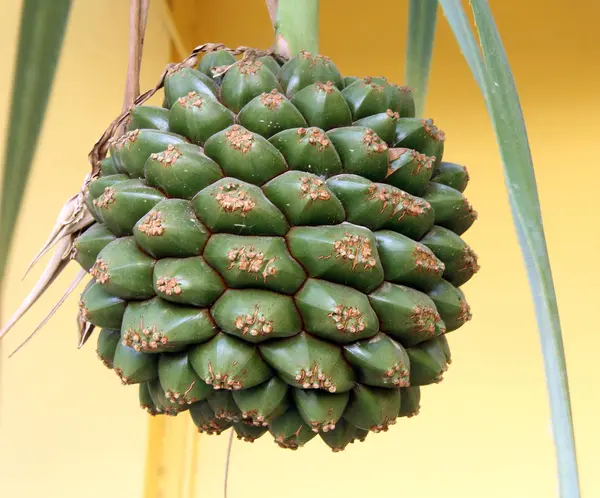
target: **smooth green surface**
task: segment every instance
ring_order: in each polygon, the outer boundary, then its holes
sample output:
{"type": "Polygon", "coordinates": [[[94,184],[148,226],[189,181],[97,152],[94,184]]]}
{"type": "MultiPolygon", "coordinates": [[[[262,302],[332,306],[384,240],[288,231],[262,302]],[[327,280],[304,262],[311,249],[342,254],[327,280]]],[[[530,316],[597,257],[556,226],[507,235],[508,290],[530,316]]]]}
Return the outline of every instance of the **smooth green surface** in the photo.
{"type": "Polygon", "coordinates": [[[37,145],[45,114],[63,41],[71,4],[71,0],[23,0],[19,37],[12,87],[11,105],[6,138],[1,198],[0,199],[0,281],[3,276],[7,262],[13,234],[37,145]]]}
{"type": "Polygon", "coordinates": [[[422,115],[425,104],[436,29],[438,0],[410,0],[406,54],[405,80],[407,85],[413,90],[417,115],[422,115]]]}
{"type": "Polygon", "coordinates": [[[279,37],[284,38],[286,44],[290,55],[295,55],[302,50],[318,53],[319,33],[319,0],[304,0],[300,2],[297,0],[278,0],[278,6],[274,23],[276,44],[279,37]]]}

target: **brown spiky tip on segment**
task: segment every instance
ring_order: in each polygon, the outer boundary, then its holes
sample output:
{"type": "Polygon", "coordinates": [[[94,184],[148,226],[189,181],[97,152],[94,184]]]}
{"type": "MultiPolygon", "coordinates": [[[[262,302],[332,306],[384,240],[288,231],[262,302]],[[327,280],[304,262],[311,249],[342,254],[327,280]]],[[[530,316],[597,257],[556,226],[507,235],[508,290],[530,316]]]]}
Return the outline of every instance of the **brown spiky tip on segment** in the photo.
{"type": "MultiPolygon", "coordinates": [[[[283,436],[284,435],[279,435],[275,440],[278,446],[284,449],[297,450],[299,446],[298,446],[297,442],[294,439],[290,438],[286,440],[283,436]]],[[[299,434],[299,432],[302,427],[300,427],[298,431],[299,434]]]]}
{"type": "Polygon", "coordinates": [[[208,422],[203,422],[198,425],[198,432],[203,433],[209,435],[220,435],[227,428],[221,428],[217,422],[213,420],[209,420],[208,422]]]}
{"type": "Polygon", "coordinates": [[[467,246],[462,250],[461,261],[463,264],[459,271],[468,271],[473,273],[473,274],[478,272],[480,268],[478,261],[478,256],[471,247],[467,246]]]}
{"type": "Polygon", "coordinates": [[[219,191],[215,197],[219,205],[224,211],[232,213],[239,210],[242,216],[256,207],[256,203],[252,196],[245,191],[240,184],[231,182],[227,184],[219,187],[219,191]]]}
{"type": "Polygon", "coordinates": [[[242,417],[245,423],[249,425],[256,426],[264,426],[262,427],[268,426],[268,423],[262,415],[258,415],[256,408],[252,410],[248,411],[242,413],[242,417]]]}
{"type": "MultiPolygon", "coordinates": [[[[313,146],[318,147],[319,151],[322,151],[330,146],[330,141],[327,137],[325,133],[320,130],[315,128],[310,133],[307,140],[309,144],[313,146]]],[[[303,137],[309,132],[304,128],[299,128],[297,133],[303,137]]]]}
{"type": "Polygon", "coordinates": [[[227,269],[229,270],[237,266],[237,269],[249,273],[261,273],[266,284],[268,277],[276,275],[277,269],[274,264],[276,257],[266,259],[263,252],[257,252],[252,244],[249,246],[243,246],[239,248],[234,248],[228,252],[227,257],[230,263],[227,269]]]}
{"type": "Polygon", "coordinates": [[[367,129],[364,134],[362,141],[366,146],[367,150],[375,152],[383,152],[388,150],[388,145],[384,141],[379,138],[373,130],[367,129]]]}
{"type": "Polygon", "coordinates": [[[86,321],[89,321],[89,311],[82,300],[79,300],[78,305],[78,309],[79,317],[86,321]]]}
{"type": "Polygon", "coordinates": [[[465,214],[459,219],[471,219],[475,220],[479,217],[477,212],[471,204],[466,197],[463,196],[463,202],[465,214]]]}
{"type": "Polygon", "coordinates": [[[185,96],[178,98],[177,102],[182,106],[187,107],[194,107],[201,108],[203,103],[203,97],[198,94],[194,91],[191,91],[185,96]]]}
{"type": "Polygon", "coordinates": [[[328,94],[331,94],[334,90],[334,84],[332,81],[328,81],[325,83],[319,81],[315,83],[315,89],[318,91],[322,91],[328,94]]]}
{"type": "Polygon", "coordinates": [[[254,137],[252,133],[244,129],[238,125],[233,125],[225,134],[229,146],[244,153],[246,153],[251,150],[254,141],[254,137]]]}
{"type": "Polygon", "coordinates": [[[324,389],[331,393],[335,393],[337,389],[336,384],[332,382],[331,377],[325,374],[320,368],[316,361],[311,368],[305,369],[301,369],[299,373],[295,376],[295,380],[302,385],[303,389],[324,389]]]}
{"type": "Polygon", "coordinates": [[[331,419],[327,422],[322,422],[314,421],[310,422],[311,430],[316,433],[321,432],[319,431],[325,432],[329,432],[330,430],[334,430],[336,426],[333,419],[331,419]]]}
{"type": "Polygon", "coordinates": [[[444,142],[446,137],[445,133],[437,127],[434,123],[433,119],[422,119],[421,121],[424,127],[425,133],[435,140],[439,142],[444,142]]]}
{"type": "Polygon", "coordinates": [[[387,109],[386,112],[387,115],[395,121],[399,119],[400,117],[399,113],[394,111],[391,109],[387,109]]]}
{"type": "Polygon", "coordinates": [[[157,161],[162,164],[165,168],[169,168],[173,166],[182,154],[173,144],[169,144],[166,150],[159,153],[155,153],[151,154],[151,158],[157,161]]]}
{"type": "Polygon", "coordinates": [[[252,74],[256,74],[260,70],[263,65],[263,62],[256,59],[252,57],[247,58],[243,59],[238,63],[239,72],[245,75],[252,74]]]}
{"type": "Polygon", "coordinates": [[[155,408],[154,406],[146,404],[142,404],[139,406],[149,414],[149,415],[154,416],[155,416],[164,412],[155,408]]]}
{"type": "Polygon", "coordinates": [[[458,318],[458,322],[462,324],[466,323],[472,319],[472,315],[471,310],[469,305],[466,301],[462,300],[460,302],[460,312],[458,318]]]}
{"type": "MultiPolygon", "coordinates": [[[[370,240],[365,236],[358,235],[345,232],[343,239],[334,241],[333,248],[336,259],[349,260],[352,264],[352,270],[354,270],[360,265],[362,265],[362,269],[366,271],[370,270],[375,267],[377,263],[373,255],[373,251],[370,240]]],[[[332,256],[321,257],[318,259],[327,259],[332,256]]]]}
{"type": "Polygon", "coordinates": [[[314,55],[308,51],[300,51],[299,56],[307,60],[310,60],[310,68],[314,67],[319,61],[328,66],[331,62],[331,59],[328,57],[320,54],[314,55]]]}
{"type": "Polygon", "coordinates": [[[92,200],[94,205],[100,208],[105,208],[116,200],[115,197],[116,192],[114,188],[110,187],[106,187],[102,195],[96,199],[92,200]]]}
{"type": "Polygon", "coordinates": [[[409,87],[396,84],[392,84],[393,86],[404,93],[412,94],[412,89],[409,87]]]}
{"type": "Polygon", "coordinates": [[[241,421],[241,417],[238,414],[226,411],[224,408],[221,408],[217,411],[215,411],[215,416],[217,419],[224,420],[230,422],[237,423],[241,421]]]}
{"type": "Polygon", "coordinates": [[[109,141],[109,145],[117,149],[121,149],[126,146],[128,146],[135,142],[140,133],[140,129],[136,129],[127,132],[120,136],[114,138],[109,141]]]}
{"type": "Polygon", "coordinates": [[[196,381],[193,381],[187,389],[183,393],[178,391],[166,390],[165,395],[166,399],[172,403],[180,405],[193,404],[199,400],[195,397],[188,397],[188,395],[195,385],[196,381]]]}
{"type": "Polygon", "coordinates": [[[252,443],[257,439],[257,437],[248,435],[244,435],[236,434],[237,439],[245,442],[252,443]]]}
{"type": "Polygon", "coordinates": [[[110,363],[101,355],[98,349],[96,349],[96,355],[97,357],[106,368],[111,369],[112,369],[112,367],[110,363]]]}
{"type": "Polygon", "coordinates": [[[98,258],[92,267],[89,272],[100,284],[104,284],[110,280],[110,276],[107,264],[101,259],[103,258],[98,258]]]}
{"type": "Polygon", "coordinates": [[[416,246],[413,250],[413,256],[416,267],[418,271],[422,271],[428,273],[443,273],[445,267],[444,263],[437,259],[431,251],[421,246],[416,246]]]}
{"type": "Polygon", "coordinates": [[[384,420],[382,424],[379,424],[371,427],[370,430],[371,431],[375,433],[386,432],[388,431],[390,426],[396,424],[396,420],[394,419],[386,419],[388,420],[384,420]]]}
{"type": "Polygon", "coordinates": [[[434,156],[429,156],[422,154],[415,150],[411,150],[411,155],[412,153],[413,158],[417,164],[417,168],[411,172],[411,177],[419,174],[424,167],[427,170],[432,170],[436,157],[434,156]]]}
{"type": "Polygon", "coordinates": [[[127,329],[123,335],[122,342],[124,346],[130,347],[139,352],[156,350],[160,346],[166,346],[168,343],[168,338],[158,331],[155,325],[151,328],[145,327],[141,322],[138,330],[131,328],[127,329]]]}
{"type": "Polygon", "coordinates": [[[250,334],[252,336],[268,336],[273,330],[273,320],[267,320],[264,315],[260,311],[260,307],[255,304],[253,314],[241,315],[237,316],[234,322],[234,326],[241,331],[242,335],[250,334]]]}
{"type": "Polygon", "coordinates": [[[421,216],[426,212],[431,209],[431,205],[423,199],[416,197],[409,197],[409,195],[402,191],[400,191],[400,203],[396,207],[394,214],[401,210],[403,211],[397,221],[401,221],[405,216],[421,216]]]}
{"type": "Polygon", "coordinates": [[[182,289],[180,284],[175,277],[162,276],[157,279],[157,290],[169,296],[174,295],[178,295],[182,294],[182,289]]]}
{"type": "Polygon", "coordinates": [[[410,387],[409,372],[400,361],[390,367],[383,375],[388,378],[393,378],[392,382],[394,386],[401,387],[410,387]]]}
{"type": "Polygon", "coordinates": [[[364,318],[365,314],[361,312],[359,308],[339,304],[334,307],[334,310],[327,315],[335,322],[337,328],[340,332],[354,334],[358,332],[362,332],[365,328],[364,318]]]}
{"type": "Polygon", "coordinates": [[[383,203],[380,212],[383,212],[387,207],[389,203],[391,203],[396,206],[402,199],[401,195],[401,191],[396,189],[391,189],[390,187],[379,184],[379,185],[374,183],[369,186],[366,193],[366,200],[377,200],[383,203]]]}
{"type": "Polygon", "coordinates": [[[417,328],[419,333],[427,334],[429,338],[435,336],[435,325],[442,319],[436,309],[429,306],[424,306],[416,305],[413,309],[411,315],[412,322],[417,328]]]}
{"type": "Polygon", "coordinates": [[[128,385],[132,384],[132,383],[131,379],[125,376],[124,375],[122,369],[116,368],[113,369],[121,381],[122,384],[124,385],[128,385]]]}
{"type": "Polygon", "coordinates": [[[261,103],[266,107],[272,110],[277,109],[283,101],[284,99],[283,95],[280,94],[277,89],[273,88],[270,92],[266,93],[262,93],[260,97],[261,103]]]}
{"type": "Polygon", "coordinates": [[[206,384],[210,385],[216,390],[222,389],[233,390],[238,390],[243,388],[242,382],[234,378],[230,378],[228,373],[223,374],[218,372],[214,372],[211,361],[209,361],[207,366],[209,374],[205,380],[206,384]]]}
{"type": "Polygon", "coordinates": [[[158,236],[163,235],[167,228],[162,225],[163,220],[162,216],[160,211],[155,211],[145,216],[142,222],[138,225],[138,230],[148,236],[158,236]]]}
{"type": "Polygon", "coordinates": [[[364,77],[360,87],[363,87],[370,86],[374,93],[380,93],[384,91],[385,90],[384,86],[373,83],[371,77],[364,77]]]}
{"type": "Polygon", "coordinates": [[[331,194],[325,186],[325,182],[319,178],[307,177],[301,177],[300,182],[301,198],[305,198],[307,197],[314,201],[317,200],[328,200],[331,198],[331,194]]]}

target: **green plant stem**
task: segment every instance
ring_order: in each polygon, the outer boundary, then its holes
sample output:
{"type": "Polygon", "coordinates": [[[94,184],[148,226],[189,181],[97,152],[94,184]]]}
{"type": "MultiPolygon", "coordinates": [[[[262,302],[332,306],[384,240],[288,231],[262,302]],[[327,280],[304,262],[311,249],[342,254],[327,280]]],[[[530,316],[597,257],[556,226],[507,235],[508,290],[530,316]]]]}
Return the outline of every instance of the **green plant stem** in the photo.
{"type": "Polygon", "coordinates": [[[513,75],[487,0],[470,0],[481,45],[481,54],[460,0],[440,0],[441,5],[464,55],[484,95],[497,138],[503,164],[505,180],[514,222],[525,263],[536,312],[549,396],[553,431],[557,458],[560,492],[561,498],[578,498],[580,494],[575,444],[565,356],[558,309],[545,237],[541,212],[532,159],[523,116],[513,75]]]}
{"type": "Polygon", "coordinates": [[[293,56],[303,50],[318,54],[319,28],[319,0],[278,0],[268,2],[269,9],[275,30],[275,48],[277,53],[287,57],[293,56]]]}
{"type": "Polygon", "coordinates": [[[415,100],[416,112],[418,116],[423,114],[428,83],[437,21],[437,14],[438,0],[410,0],[408,27],[408,36],[406,52],[405,82],[412,89],[415,100]]]}

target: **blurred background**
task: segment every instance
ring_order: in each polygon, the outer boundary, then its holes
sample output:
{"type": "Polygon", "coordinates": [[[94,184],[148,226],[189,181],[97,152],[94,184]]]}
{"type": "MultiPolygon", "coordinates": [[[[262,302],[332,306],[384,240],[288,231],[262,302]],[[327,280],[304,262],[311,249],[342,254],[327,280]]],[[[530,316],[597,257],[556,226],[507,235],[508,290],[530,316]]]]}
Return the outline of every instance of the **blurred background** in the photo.
{"type": "MultiPolygon", "coordinates": [[[[421,414],[335,454],[318,441],[296,452],[281,451],[268,437],[251,444],[233,441],[228,498],[278,497],[541,498],[556,496],[557,485],[544,373],[532,303],[507,200],[498,151],[482,98],[440,12],[426,112],[447,134],[445,159],[467,165],[472,178],[466,194],[479,212],[479,220],[464,237],[478,253],[482,269],[464,288],[475,318],[449,338],[454,361],[442,384],[423,389],[421,414]]],[[[199,436],[187,417],[151,420],[138,406],[137,389],[122,387],[117,377],[96,360],[93,340],[81,350],[76,350],[76,295],[72,295],[37,338],[11,359],[7,358],[54,304],[77,271],[73,265],[2,344],[0,375],[0,495],[9,498],[67,497],[160,498],[222,497],[223,470],[228,436],[199,436]]],[[[598,84],[600,4],[592,0],[490,0],[514,73],[528,127],[563,327],[572,397],[583,497],[600,497],[598,466],[600,393],[593,376],[600,349],[600,336],[597,317],[600,239],[596,214],[600,180],[600,162],[594,146],[600,136],[598,84]]],[[[21,280],[25,268],[45,240],[65,199],[78,190],[88,169],[87,153],[121,108],[127,61],[128,2],[121,0],[75,0],[54,87],[16,235],[2,308],[5,318],[16,309],[39,273],[21,280]]],[[[398,84],[403,81],[407,2],[403,0],[381,0],[369,2],[321,1],[320,52],[330,56],[344,75],[384,75],[398,84]]],[[[272,28],[263,0],[171,0],[175,21],[188,50],[207,41],[264,48],[272,43],[272,28]]],[[[160,2],[154,1],[150,11],[142,67],[142,90],[154,86],[165,64],[175,59],[160,2]]],[[[4,144],[21,1],[2,0],[0,100],[0,141],[4,144]]]]}

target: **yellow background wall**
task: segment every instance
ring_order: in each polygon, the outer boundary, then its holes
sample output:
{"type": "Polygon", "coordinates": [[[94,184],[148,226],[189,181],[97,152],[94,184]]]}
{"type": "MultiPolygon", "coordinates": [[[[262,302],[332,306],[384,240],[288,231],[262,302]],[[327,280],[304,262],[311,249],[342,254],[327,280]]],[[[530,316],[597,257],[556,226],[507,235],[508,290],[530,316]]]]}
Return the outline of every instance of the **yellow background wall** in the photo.
{"type": "MultiPolygon", "coordinates": [[[[508,207],[498,153],[483,102],[445,22],[440,15],[427,111],[447,133],[446,159],[467,164],[473,180],[466,192],[481,217],[465,237],[479,254],[482,271],[464,287],[474,312],[474,320],[449,337],[454,361],[442,384],[424,389],[421,414],[336,455],[316,440],[298,452],[284,452],[266,437],[251,445],[234,440],[228,498],[273,497],[536,498],[555,497],[556,486],[552,439],[542,362],[529,290],[508,207]]],[[[588,498],[600,496],[597,468],[599,390],[594,376],[600,341],[596,317],[600,238],[595,212],[600,182],[600,165],[595,145],[600,135],[600,99],[597,94],[600,5],[593,0],[490,1],[512,64],[529,130],[563,326],[570,375],[583,493],[588,498]]],[[[58,296],[58,289],[45,298],[6,341],[3,351],[0,433],[0,491],[11,497],[141,497],[143,486],[147,419],[137,407],[134,391],[124,388],[95,360],[92,345],[75,350],[75,298],[70,299],[39,337],[10,361],[6,357],[58,296]]],[[[85,171],[87,150],[120,108],[125,65],[126,2],[80,0],[75,7],[52,101],[18,233],[3,309],[14,310],[32,281],[20,282],[22,270],[44,239],[64,198],[77,189],[85,171]]],[[[384,74],[392,81],[402,82],[406,0],[380,0],[373,2],[322,0],[321,51],[333,58],[343,74],[384,74]]],[[[148,479],[154,490],[147,497],[220,497],[227,436],[181,439],[191,426],[180,417],[164,426],[153,421],[153,462],[148,479]]],[[[269,46],[272,35],[262,0],[207,2],[174,0],[176,17],[189,48],[204,41],[221,41],[229,45],[269,46]]],[[[150,21],[142,87],[153,84],[168,56],[165,34],[155,12],[150,21]]],[[[4,0],[5,28],[0,34],[3,64],[12,62],[19,6],[4,0]]],[[[5,119],[10,81],[8,70],[0,79],[0,119],[5,119]]]]}

